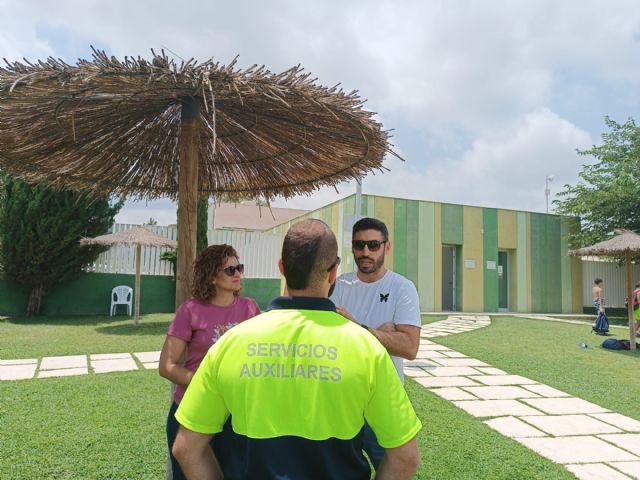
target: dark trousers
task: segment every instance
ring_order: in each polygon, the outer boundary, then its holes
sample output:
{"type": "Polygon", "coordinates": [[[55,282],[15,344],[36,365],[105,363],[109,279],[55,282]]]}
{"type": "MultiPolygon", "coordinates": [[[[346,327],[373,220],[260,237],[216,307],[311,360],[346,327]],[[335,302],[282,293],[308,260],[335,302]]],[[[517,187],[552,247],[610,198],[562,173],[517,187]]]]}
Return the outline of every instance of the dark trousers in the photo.
{"type": "MultiPolygon", "coordinates": [[[[178,406],[174,401],[171,406],[168,414],[166,427],[167,439],[173,477],[172,475],[172,480],[187,480],[178,462],[172,453],[172,448],[176,438],[179,427],[179,424],[175,417],[175,413],[178,407],[178,406]]],[[[210,444],[213,449],[213,439],[210,444]]]]}
{"type": "Polygon", "coordinates": [[[363,449],[366,453],[374,467],[375,470],[377,470],[384,455],[384,449],[380,446],[374,433],[370,426],[365,422],[364,428],[363,445],[363,449]]]}

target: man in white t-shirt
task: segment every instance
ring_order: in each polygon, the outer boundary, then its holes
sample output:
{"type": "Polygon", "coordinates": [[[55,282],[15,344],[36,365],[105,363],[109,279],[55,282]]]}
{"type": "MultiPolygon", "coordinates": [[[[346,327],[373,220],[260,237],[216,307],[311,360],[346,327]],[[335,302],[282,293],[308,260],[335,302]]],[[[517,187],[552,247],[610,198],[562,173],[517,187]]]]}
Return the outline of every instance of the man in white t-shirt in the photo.
{"type": "MultiPolygon", "coordinates": [[[[385,255],[391,248],[386,225],[380,220],[372,218],[362,218],[353,225],[352,250],[358,270],[341,275],[336,281],[335,288],[330,298],[336,304],[338,312],[367,328],[385,347],[390,355],[401,379],[404,380],[403,367],[403,359],[414,360],[419,347],[421,321],[418,294],[413,283],[401,275],[386,269],[384,265],[385,255]]],[[[371,429],[365,424],[365,450],[376,469],[384,453],[371,429]]]]}

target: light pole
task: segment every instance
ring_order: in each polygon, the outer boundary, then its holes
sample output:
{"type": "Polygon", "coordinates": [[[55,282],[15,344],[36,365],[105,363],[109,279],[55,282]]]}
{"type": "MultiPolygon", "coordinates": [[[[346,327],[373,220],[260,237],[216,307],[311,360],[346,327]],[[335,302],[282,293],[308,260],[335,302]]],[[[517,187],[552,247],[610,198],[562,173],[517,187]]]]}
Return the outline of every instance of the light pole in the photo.
{"type": "Polygon", "coordinates": [[[553,175],[547,175],[545,179],[545,187],[546,207],[546,213],[549,213],[549,194],[550,196],[549,182],[553,181],[554,177],[553,175]]]}

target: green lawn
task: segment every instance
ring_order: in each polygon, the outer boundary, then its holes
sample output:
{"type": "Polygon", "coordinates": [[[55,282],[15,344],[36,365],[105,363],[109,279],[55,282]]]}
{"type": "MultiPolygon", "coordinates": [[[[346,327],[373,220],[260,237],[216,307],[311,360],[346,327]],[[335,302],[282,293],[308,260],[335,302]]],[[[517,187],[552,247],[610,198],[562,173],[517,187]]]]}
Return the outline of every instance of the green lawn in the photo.
{"type": "Polygon", "coordinates": [[[151,351],[156,351],[161,349],[169,324],[173,318],[173,314],[150,314],[141,316],[139,328],[133,326],[131,317],[124,316],[66,317],[23,317],[0,319],[0,358],[25,358],[55,355],[64,355],[94,353],[109,353],[151,351]]]}
{"type": "MultiPolygon", "coordinates": [[[[46,478],[65,479],[163,479],[165,470],[164,424],[169,401],[169,385],[154,371],[131,372],[8,382],[1,382],[2,403],[0,418],[3,432],[0,438],[0,477],[4,479],[46,478]]],[[[636,404],[640,394],[640,378],[628,376],[628,370],[639,371],[640,355],[607,351],[598,348],[580,349],[577,344],[584,341],[593,347],[603,339],[590,334],[587,326],[497,316],[490,327],[448,337],[438,337],[436,341],[510,372],[525,375],[640,420],[636,404]]],[[[416,479],[553,479],[574,478],[569,472],[494,431],[480,421],[408,379],[407,390],[424,427],[419,435],[422,463],[416,479]]],[[[115,320],[103,317],[92,319],[20,320],[0,321],[0,350],[5,358],[66,354],[158,350],[162,342],[171,315],[143,316],[141,327],[136,331],[128,318],[115,320]]]]}

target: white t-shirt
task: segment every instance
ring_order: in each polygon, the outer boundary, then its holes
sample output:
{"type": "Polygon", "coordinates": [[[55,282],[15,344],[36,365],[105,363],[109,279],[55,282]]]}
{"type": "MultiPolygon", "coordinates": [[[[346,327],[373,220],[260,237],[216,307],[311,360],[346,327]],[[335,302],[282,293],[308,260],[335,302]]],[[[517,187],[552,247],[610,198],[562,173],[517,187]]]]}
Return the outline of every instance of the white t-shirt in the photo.
{"type": "MultiPolygon", "coordinates": [[[[380,280],[370,283],[362,282],[357,276],[357,272],[351,272],[341,275],[336,281],[335,289],[330,298],[336,306],[341,307],[348,311],[355,319],[359,323],[375,329],[388,322],[421,327],[421,322],[418,293],[414,285],[410,280],[388,269],[380,280]]],[[[391,356],[400,377],[404,381],[403,366],[403,358],[391,356]]]]}

